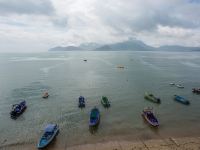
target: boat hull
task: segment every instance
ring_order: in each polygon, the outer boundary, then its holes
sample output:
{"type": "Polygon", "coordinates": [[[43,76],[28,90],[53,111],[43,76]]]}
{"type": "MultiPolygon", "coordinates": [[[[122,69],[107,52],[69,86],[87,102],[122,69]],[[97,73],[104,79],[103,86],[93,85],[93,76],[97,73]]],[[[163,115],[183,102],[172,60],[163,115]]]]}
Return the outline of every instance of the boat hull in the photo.
{"type": "Polygon", "coordinates": [[[144,98],[149,101],[151,101],[151,102],[160,104],[161,102],[159,98],[156,98],[152,93],[151,95],[147,93],[146,92],[144,98]]]}
{"type": "Polygon", "coordinates": [[[151,118],[148,117],[148,113],[145,111],[143,111],[142,114],[143,118],[147,121],[148,124],[154,127],[158,127],[159,125],[159,123],[157,119],[151,111],[151,118]]]}
{"type": "Polygon", "coordinates": [[[185,105],[189,105],[191,103],[189,101],[182,97],[177,95],[175,95],[174,98],[174,100],[185,105]]]}
{"type": "Polygon", "coordinates": [[[110,107],[110,101],[109,103],[108,98],[103,96],[101,100],[102,105],[106,108],[110,107]]]}
{"type": "Polygon", "coordinates": [[[19,117],[26,109],[27,108],[26,103],[24,100],[23,102],[22,102],[19,104],[13,105],[13,108],[11,109],[13,109],[10,113],[10,117],[13,119],[17,119],[17,117],[19,117]],[[14,108],[16,105],[20,105],[20,110],[16,111],[16,109],[14,108]]]}
{"type": "Polygon", "coordinates": [[[100,121],[100,113],[98,109],[96,108],[92,109],[91,111],[89,125],[90,127],[94,127],[99,125],[100,121]]]}
{"type": "Polygon", "coordinates": [[[80,96],[79,99],[78,107],[81,108],[85,107],[85,98],[82,96],[80,96]]]}
{"type": "Polygon", "coordinates": [[[38,142],[37,148],[40,149],[47,147],[53,140],[57,135],[59,133],[59,129],[57,127],[57,129],[49,140],[44,140],[40,139],[39,144],[38,142]]]}

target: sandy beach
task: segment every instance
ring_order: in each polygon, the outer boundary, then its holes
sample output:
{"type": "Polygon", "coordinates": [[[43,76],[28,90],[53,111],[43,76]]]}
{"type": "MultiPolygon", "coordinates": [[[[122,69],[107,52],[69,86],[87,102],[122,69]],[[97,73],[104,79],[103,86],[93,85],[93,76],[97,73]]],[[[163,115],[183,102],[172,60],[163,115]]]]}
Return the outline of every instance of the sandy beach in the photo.
{"type": "MultiPolygon", "coordinates": [[[[60,142],[55,140],[55,141],[46,148],[46,150],[200,150],[200,137],[186,137],[182,138],[170,138],[162,139],[142,140],[132,141],[124,140],[120,140],[110,141],[98,143],[88,144],[90,143],[83,144],[81,145],[69,146],[68,147],[66,143],[58,143],[60,142]]],[[[22,144],[18,143],[20,144],[15,144],[7,146],[0,147],[0,149],[5,150],[32,150],[37,149],[35,143],[24,143],[22,144]]]]}

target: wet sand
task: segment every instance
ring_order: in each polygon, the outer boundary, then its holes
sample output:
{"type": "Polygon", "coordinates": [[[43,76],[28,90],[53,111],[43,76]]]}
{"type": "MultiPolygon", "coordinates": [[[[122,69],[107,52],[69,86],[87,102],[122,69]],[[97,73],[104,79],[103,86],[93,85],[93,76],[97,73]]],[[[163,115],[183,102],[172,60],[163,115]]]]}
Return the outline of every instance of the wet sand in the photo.
{"type": "MultiPolygon", "coordinates": [[[[66,143],[61,143],[57,141],[56,140],[47,147],[46,150],[200,150],[200,137],[186,137],[182,138],[173,138],[146,140],[128,141],[123,140],[119,140],[104,142],[92,144],[85,144],[73,146],[69,146],[68,147],[66,143]]],[[[33,150],[37,149],[35,143],[30,143],[22,144],[18,143],[20,144],[15,144],[7,146],[1,147],[0,148],[0,149],[5,150],[33,150]]]]}

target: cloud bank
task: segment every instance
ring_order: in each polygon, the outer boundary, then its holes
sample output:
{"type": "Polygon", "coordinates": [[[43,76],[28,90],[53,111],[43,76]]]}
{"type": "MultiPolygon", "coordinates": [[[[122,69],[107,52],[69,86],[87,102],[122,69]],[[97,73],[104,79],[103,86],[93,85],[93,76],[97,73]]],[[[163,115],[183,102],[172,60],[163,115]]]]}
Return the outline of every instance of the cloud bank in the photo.
{"type": "Polygon", "coordinates": [[[11,51],[18,52],[22,51],[31,52],[46,51],[48,48],[59,45],[63,46],[70,45],[77,45],[84,42],[109,43],[122,41],[133,37],[153,46],[177,44],[187,46],[200,46],[200,0],[115,0],[62,0],[0,0],[0,52],[7,52],[11,51]]]}

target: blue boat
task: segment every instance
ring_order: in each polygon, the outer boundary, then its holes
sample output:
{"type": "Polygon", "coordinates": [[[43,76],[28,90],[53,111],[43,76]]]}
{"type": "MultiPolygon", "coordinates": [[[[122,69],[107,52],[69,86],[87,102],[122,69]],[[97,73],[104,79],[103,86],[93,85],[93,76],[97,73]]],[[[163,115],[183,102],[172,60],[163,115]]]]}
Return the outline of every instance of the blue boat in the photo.
{"type": "Polygon", "coordinates": [[[160,126],[159,125],[159,123],[157,119],[153,113],[153,110],[149,108],[147,108],[143,110],[142,115],[147,122],[154,127],[160,126]]]}
{"type": "Polygon", "coordinates": [[[188,105],[191,103],[186,99],[180,96],[176,95],[174,95],[174,100],[175,100],[183,104],[188,105]]]}
{"type": "Polygon", "coordinates": [[[85,107],[85,98],[82,96],[79,97],[79,102],[78,106],[81,108],[85,107]]]}
{"type": "Polygon", "coordinates": [[[97,126],[99,124],[100,120],[100,110],[99,112],[98,107],[97,109],[96,107],[92,109],[90,114],[90,118],[89,125],[91,127],[97,126]]]}
{"type": "Polygon", "coordinates": [[[26,101],[23,101],[18,104],[14,104],[12,107],[12,109],[10,113],[11,118],[15,119],[22,114],[27,107],[26,105],[26,101]]]}
{"type": "Polygon", "coordinates": [[[38,149],[45,148],[55,137],[58,133],[59,132],[59,128],[57,124],[48,124],[45,128],[45,129],[44,133],[39,141],[37,148],[38,146],[38,149]]]}

